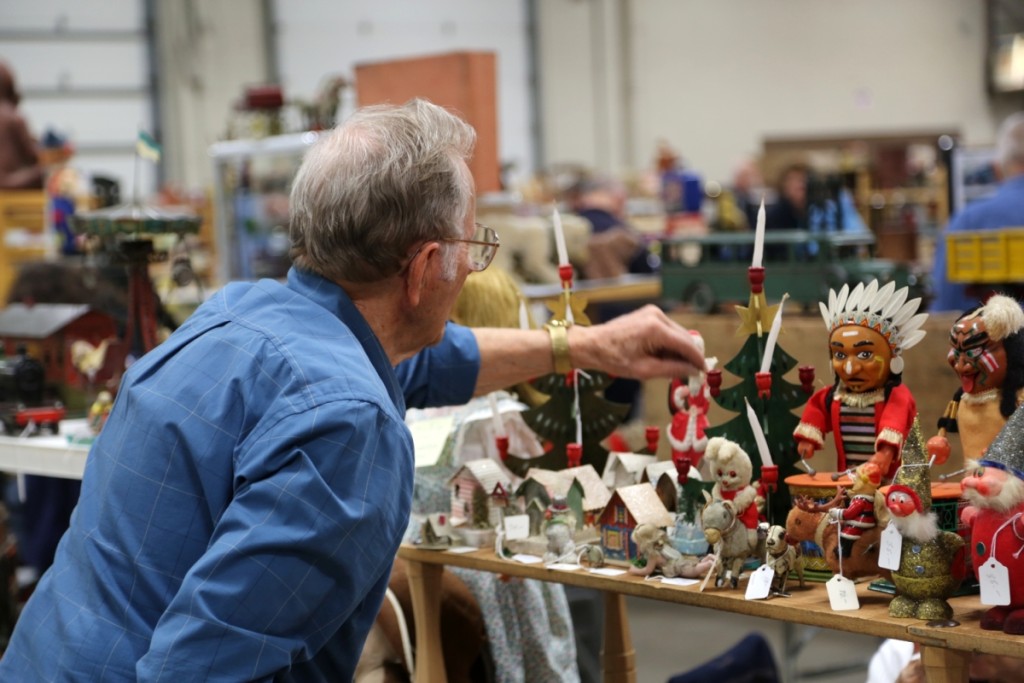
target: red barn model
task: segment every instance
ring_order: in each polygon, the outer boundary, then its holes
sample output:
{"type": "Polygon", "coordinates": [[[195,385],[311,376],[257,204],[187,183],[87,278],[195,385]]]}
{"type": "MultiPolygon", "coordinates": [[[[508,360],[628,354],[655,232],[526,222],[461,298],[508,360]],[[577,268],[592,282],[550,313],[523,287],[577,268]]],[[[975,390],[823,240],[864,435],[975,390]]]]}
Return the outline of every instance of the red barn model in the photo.
{"type": "Polygon", "coordinates": [[[95,348],[103,347],[107,352],[91,378],[93,383],[98,386],[120,373],[124,360],[124,353],[116,350],[119,345],[109,342],[117,337],[116,322],[112,317],[82,304],[38,304],[30,305],[15,303],[0,311],[0,339],[5,355],[13,357],[22,346],[28,355],[44,364],[46,385],[53,387],[84,387],[88,380],[72,363],[71,348],[76,341],[82,341],[95,348]]]}
{"type": "Polygon", "coordinates": [[[599,518],[599,523],[601,530],[601,544],[608,562],[618,564],[630,564],[637,556],[636,547],[632,540],[632,533],[636,526],[642,523],[652,524],[663,528],[673,525],[674,519],[662,503],[654,487],[648,483],[641,483],[616,489],[599,518]]]}

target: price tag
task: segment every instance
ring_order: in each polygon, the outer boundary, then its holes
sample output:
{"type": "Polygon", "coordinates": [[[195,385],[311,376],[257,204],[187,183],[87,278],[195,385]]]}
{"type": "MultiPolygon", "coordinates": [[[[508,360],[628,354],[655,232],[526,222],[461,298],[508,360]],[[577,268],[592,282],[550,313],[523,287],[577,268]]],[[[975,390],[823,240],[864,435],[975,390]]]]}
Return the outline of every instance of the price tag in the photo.
{"type": "Polygon", "coordinates": [[[879,567],[892,570],[898,570],[901,562],[902,536],[891,520],[888,525],[881,535],[881,543],[878,563],[879,567]]]}
{"type": "Polygon", "coordinates": [[[542,558],[533,555],[525,554],[515,554],[511,559],[514,561],[524,564],[536,564],[542,562],[542,558]]]}
{"type": "Polygon", "coordinates": [[[983,605],[1010,605],[1010,587],[1007,567],[991,556],[978,570],[978,577],[980,588],[980,600],[983,605]]]}
{"type": "Polygon", "coordinates": [[[850,580],[836,573],[826,584],[826,586],[832,611],[846,611],[859,609],[859,602],[854,583],[850,580]]]}
{"type": "Polygon", "coordinates": [[[749,579],[745,595],[745,599],[750,600],[757,600],[766,598],[770,594],[773,580],[775,576],[775,571],[767,565],[761,565],[752,573],[749,579]]]}
{"type": "Polygon", "coordinates": [[[506,540],[515,540],[524,539],[529,536],[529,524],[530,520],[528,515],[523,514],[504,517],[504,522],[505,536],[506,540]]]}

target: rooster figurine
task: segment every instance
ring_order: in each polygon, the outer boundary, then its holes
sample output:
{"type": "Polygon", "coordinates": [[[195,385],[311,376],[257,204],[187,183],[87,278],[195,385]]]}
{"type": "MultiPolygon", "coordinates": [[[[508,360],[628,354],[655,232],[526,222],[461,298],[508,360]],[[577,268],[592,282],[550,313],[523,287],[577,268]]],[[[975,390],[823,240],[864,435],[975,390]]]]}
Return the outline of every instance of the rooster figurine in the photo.
{"type": "Polygon", "coordinates": [[[103,367],[106,357],[107,351],[112,339],[105,339],[95,346],[86,340],[75,340],[70,346],[71,361],[75,368],[92,383],[96,376],[103,367]]]}

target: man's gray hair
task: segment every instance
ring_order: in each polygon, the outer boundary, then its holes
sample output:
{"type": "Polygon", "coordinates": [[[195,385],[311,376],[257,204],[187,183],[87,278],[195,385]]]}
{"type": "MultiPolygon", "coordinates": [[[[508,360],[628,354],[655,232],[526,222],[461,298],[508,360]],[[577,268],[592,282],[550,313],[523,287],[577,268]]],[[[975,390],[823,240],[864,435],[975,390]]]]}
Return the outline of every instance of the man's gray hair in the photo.
{"type": "Polygon", "coordinates": [[[1024,171],[1024,112],[1017,112],[1006,118],[1000,126],[997,141],[997,160],[1005,170],[1009,166],[1013,166],[1020,171],[1024,171]]]}
{"type": "MultiPolygon", "coordinates": [[[[462,163],[471,157],[476,137],[474,129],[455,115],[427,101],[415,99],[402,106],[382,105],[362,108],[309,150],[293,182],[290,204],[291,255],[296,266],[317,273],[330,280],[365,283],[378,281],[402,271],[413,249],[428,241],[462,236],[472,193],[472,180],[462,163]]],[[[456,250],[445,251],[453,258],[456,250]]]]}

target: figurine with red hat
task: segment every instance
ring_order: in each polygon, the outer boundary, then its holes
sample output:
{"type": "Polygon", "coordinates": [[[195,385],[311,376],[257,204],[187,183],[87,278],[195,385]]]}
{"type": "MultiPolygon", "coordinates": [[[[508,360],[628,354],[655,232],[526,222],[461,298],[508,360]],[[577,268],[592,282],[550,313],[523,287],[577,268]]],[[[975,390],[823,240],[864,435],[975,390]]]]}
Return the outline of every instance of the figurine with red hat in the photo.
{"type": "Polygon", "coordinates": [[[981,629],[1000,630],[1012,635],[1024,635],[1024,522],[1024,408],[1018,408],[992,442],[981,459],[967,461],[967,469],[972,473],[961,481],[963,495],[969,504],[961,511],[961,521],[971,529],[971,558],[981,584],[983,604],[995,605],[982,616],[981,629]],[[992,584],[1003,599],[996,602],[986,602],[986,575],[990,571],[992,576],[992,584]]]}
{"type": "Polygon", "coordinates": [[[965,564],[963,560],[964,539],[956,533],[939,529],[937,515],[931,508],[931,488],[930,463],[924,448],[919,425],[915,423],[903,451],[902,464],[886,494],[886,503],[891,516],[891,524],[900,535],[898,566],[892,570],[892,580],[896,589],[896,597],[890,602],[890,616],[901,618],[917,618],[931,621],[952,619],[953,611],[947,600],[959,586],[965,574],[965,564]]]}
{"type": "MultiPolygon", "coordinates": [[[[671,383],[669,391],[669,406],[673,416],[666,430],[666,436],[671,446],[673,460],[678,466],[685,466],[684,460],[689,460],[689,465],[697,467],[704,454],[707,443],[706,430],[709,424],[707,414],[710,407],[710,398],[709,389],[706,379],[706,372],[712,369],[717,362],[715,358],[705,360],[705,369],[685,380],[676,379],[671,383]]],[[[704,352],[704,341],[700,333],[694,330],[689,330],[701,352],[704,352]]]]}
{"type": "Polygon", "coordinates": [[[877,525],[876,504],[876,495],[881,483],[881,471],[875,463],[862,463],[852,474],[851,496],[846,506],[829,509],[830,518],[840,522],[839,535],[840,542],[837,551],[845,558],[850,556],[852,547],[863,534],[877,525]]]}

